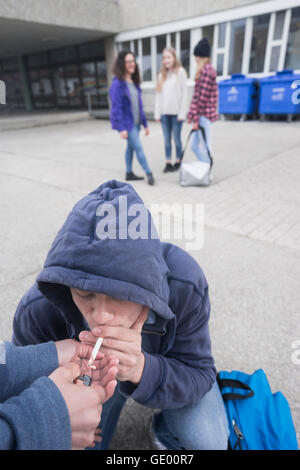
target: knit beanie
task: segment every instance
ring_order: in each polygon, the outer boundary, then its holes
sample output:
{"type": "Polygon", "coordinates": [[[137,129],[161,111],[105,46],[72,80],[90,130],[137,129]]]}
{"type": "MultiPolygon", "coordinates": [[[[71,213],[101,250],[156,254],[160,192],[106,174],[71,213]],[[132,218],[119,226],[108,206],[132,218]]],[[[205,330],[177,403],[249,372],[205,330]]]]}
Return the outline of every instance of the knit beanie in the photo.
{"type": "Polygon", "coordinates": [[[210,57],[210,53],[211,49],[209,42],[207,38],[202,38],[195,47],[194,50],[194,54],[195,56],[204,57],[210,57]]]}

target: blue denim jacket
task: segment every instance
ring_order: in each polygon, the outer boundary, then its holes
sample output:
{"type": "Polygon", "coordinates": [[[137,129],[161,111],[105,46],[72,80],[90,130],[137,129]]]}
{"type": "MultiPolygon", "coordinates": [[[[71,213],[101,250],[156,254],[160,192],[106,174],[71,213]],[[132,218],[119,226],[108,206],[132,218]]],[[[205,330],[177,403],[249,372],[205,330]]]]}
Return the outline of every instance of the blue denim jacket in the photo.
{"type": "MultiPolygon", "coordinates": [[[[120,132],[125,130],[130,131],[133,129],[134,123],[134,119],[132,109],[130,93],[125,81],[122,81],[115,77],[114,78],[109,92],[111,104],[110,120],[111,119],[112,128],[120,132]]],[[[146,117],[143,108],[141,93],[141,88],[137,86],[139,97],[139,103],[141,123],[145,128],[148,127],[146,117]]]]}

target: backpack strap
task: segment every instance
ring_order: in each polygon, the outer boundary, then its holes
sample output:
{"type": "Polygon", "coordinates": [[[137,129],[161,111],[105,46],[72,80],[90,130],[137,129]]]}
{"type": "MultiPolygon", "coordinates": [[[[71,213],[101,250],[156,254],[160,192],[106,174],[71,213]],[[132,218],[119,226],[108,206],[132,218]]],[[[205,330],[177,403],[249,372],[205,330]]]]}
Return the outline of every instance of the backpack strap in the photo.
{"type": "Polygon", "coordinates": [[[240,389],[248,392],[247,394],[241,393],[222,393],[222,396],[224,400],[246,399],[251,397],[254,395],[254,391],[246,384],[238,380],[232,379],[222,379],[218,374],[218,383],[221,390],[221,393],[223,388],[227,388],[240,389]]]}

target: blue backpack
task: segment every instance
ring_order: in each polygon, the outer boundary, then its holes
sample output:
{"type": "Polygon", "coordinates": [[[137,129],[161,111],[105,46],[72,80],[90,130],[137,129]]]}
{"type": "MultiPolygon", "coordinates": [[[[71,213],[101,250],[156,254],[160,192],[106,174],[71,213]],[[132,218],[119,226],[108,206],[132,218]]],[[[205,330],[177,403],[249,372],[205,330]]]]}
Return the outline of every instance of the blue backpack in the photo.
{"type": "Polygon", "coordinates": [[[297,439],[289,406],[287,401],[283,394],[279,392],[272,394],[267,378],[263,370],[259,369],[250,375],[237,371],[228,372],[224,371],[219,372],[217,378],[224,402],[228,419],[230,433],[229,440],[229,445],[232,450],[238,449],[243,450],[298,450],[297,439]]]}

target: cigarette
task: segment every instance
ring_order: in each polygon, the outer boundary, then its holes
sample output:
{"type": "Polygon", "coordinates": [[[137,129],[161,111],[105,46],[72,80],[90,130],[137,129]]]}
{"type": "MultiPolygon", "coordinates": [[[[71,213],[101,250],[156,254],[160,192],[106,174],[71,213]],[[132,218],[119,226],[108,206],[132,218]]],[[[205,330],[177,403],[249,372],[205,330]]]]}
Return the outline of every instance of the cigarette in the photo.
{"type": "Polygon", "coordinates": [[[99,337],[97,340],[91,355],[91,357],[88,362],[89,366],[93,368],[95,368],[95,366],[92,366],[95,360],[102,343],[103,339],[102,337],[99,337]]]}

